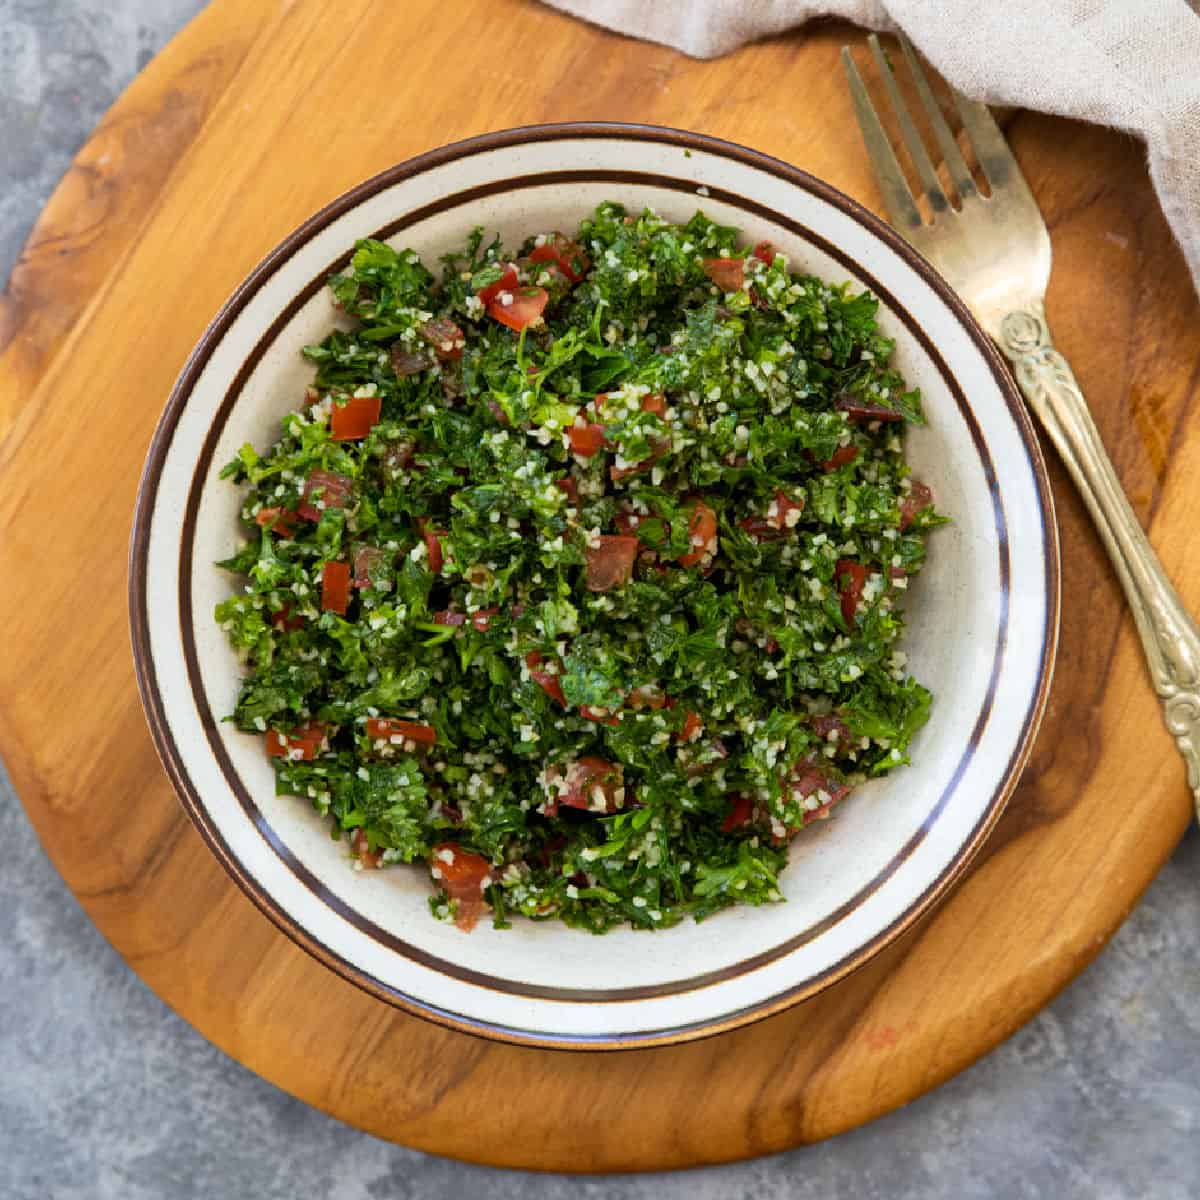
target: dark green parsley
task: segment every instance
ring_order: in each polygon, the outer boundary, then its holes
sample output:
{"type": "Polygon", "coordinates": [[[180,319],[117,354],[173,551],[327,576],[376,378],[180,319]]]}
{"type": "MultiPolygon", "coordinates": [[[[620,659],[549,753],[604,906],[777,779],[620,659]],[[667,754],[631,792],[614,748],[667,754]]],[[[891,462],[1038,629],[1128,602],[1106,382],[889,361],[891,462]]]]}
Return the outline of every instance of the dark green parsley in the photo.
{"type": "Polygon", "coordinates": [[[740,249],[737,232],[697,215],[681,226],[607,202],[569,239],[545,234],[510,253],[478,232],[434,274],[414,254],[367,239],[331,283],[339,327],[305,352],[316,373],[303,407],[283,418],[281,439],[263,456],[247,445],[223,475],[248,489],[241,516],[253,536],[224,566],[244,582],[215,614],[248,667],[232,719],[242,731],[265,733],[280,793],[309,798],[365,866],[427,861],[435,878],[434,914],[469,926],[487,902],[500,925],[514,913],[602,931],[618,923],[657,929],[737,903],[776,901],[790,836],[828,813],[857,783],[906,763],[909,741],[927,718],[931,695],[905,671],[899,599],[924,560],[926,531],[942,520],[903,460],[904,423],[922,421],[919,396],[889,364],[894,344],[876,328],[876,299],[790,271],[769,246],[740,249]]]}

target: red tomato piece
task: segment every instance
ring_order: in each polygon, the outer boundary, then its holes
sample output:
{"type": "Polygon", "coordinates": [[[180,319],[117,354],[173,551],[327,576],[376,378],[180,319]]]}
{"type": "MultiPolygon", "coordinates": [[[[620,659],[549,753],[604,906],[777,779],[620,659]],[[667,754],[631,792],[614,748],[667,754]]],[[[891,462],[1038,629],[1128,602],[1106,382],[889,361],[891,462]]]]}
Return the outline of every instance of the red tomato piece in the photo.
{"type": "Polygon", "coordinates": [[[930,506],[933,502],[933,496],[930,488],[920,480],[912,479],[910,490],[900,504],[900,530],[905,530],[910,526],[918,514],[930,506]]]}
{"type": "Polygon", "coordinates": [[[499,613],[499,608],[492,607],[478,610],[471,617],[471,622],[475,629],[480,632],[487,632],[490,628],[491,622],[491,618],[499,613]]]}
{"type": "Polygon", "coordinates": [[[465,336],[459,326],[453,321],[447,318],[437,318],[420,326],[418,330],[422,337],[431,344],[438,359],[444,361],[461,359],[465,342],[465,336]]]}
{"type": "Polygon", "coordinates": [[[565,708],[566,700],[557,674],[541,669],[542,664],[546,661],[543,655],[537,651],[532,651],[525,656],[525,662],[531,677],[543,690],[548,696],[565,708]]]}
{"type": "Polygon", "coordinates": [[[567,476],[555,481],[557,487],[565,493],[571,506],[578,508],[580,504],[580,498],[577,481],[572,476],[567,476]]]}
{"type": "Polygon", "coordinates": [[[666,412],[667,404],[665,395],[658,393],[653,393],[643,397],[641,404],[641,410],[654,415],[663,420],[667,420],[666,412]]]}
{"type": "Polygon", "coordinates": [[[768,266],[773,263],[776,253],[772,243],[769,241],[760,241],[753,249],[753,256],[768,266]]]}
{"type": "Polygon", "coordinates": [[[279,609],[270,614],[270,622],[272,626],[286,632],[298,630],[304,627],[305,621],[303,617],[293,615],[289,606],[285,604],[279,609]]]}
{"type": "Polygon", "coordinates": [[[482,895],[491,882],[491,869],[487,860],[480,855],[463,849],[457,843],[445,842],[434,847],[430,859],[431,874],[450,899],[457,901],[456,925],[470,932],[487,906],[482,895]]]}
{"type": "Polygon", "coordinates": [[[547,815],[553,816],[560,805],[581,810],[612,813],[624,803],[623,768],[597,756],[585,756],[566,765],[555,764],[547,768],[546,777],[552,793],[556,793],[546,807],[547,815]]]}
{"type": "Polygon", "coordinates": [[[517,269],[512,263],[500,264],[503,273],[497,281],[478,290],[476,295],[482,304],[487,306],[502,292],[515,292],[519,286],[519,279],[517,269]]]}
{"type": "Polygon", "coordinates": [[[353,584],[356,588],[361,589],[373,586],[370,576],[370,572],[388,559],[388,553],[379,547],[368,545],[364,545],[357,548],[354,558],[353,584]]]}
{"type": "Polygon", "coordinates": [[[542,287],[522,287],[513,292],[502,292],[488,306],[488,314],[494,319],[515,331],[519,331],[539,320],[549,300],[549,293],[542,287]],[[512,297],[506,304],[505,297],[512,297]]]}
{"type": "Polygon", "coordinates": [[[635,708],[648,708],[652,710],[659,710],[669,707],[671,702],[668,696],[656,685],[643,685],[632,690],[626,701],[635,708]]]}
{"type": "Polygon", "coordinates": [[[349,505],[353,496],[353,483],[349,478],[319,468],[312,471],[305,482],[301,502],[296,510],[300,516],[312,521],[320,521],[323,511],[331,509],[345,509],[349,505]]]}
{"type": "Polygon", "coordinates": [[[348,607],[350,597],[351,575],[349,563],[334,561],[325,562],[322,574],[321,589],[321,605],[323,611],[330,611],[344,615],[348,607]]]}
{"type": "Polygon", "coordinates": [[[704,259],[703,267],[706,275],[725,293],[733,292],[742,288],[744,280],[744,261],[739,258],[718,258],[704,259]]]}
{"type": "Polygon", "coordinates": [[[684,723],[678,735],[679,740],[685,744],[694,741],[704,729],[704,722],[696,712],[689,710],[685,714],[684,723]]]}
{"type": "Polygon", "coordinates": [[[435,613],[433,617],[433,623],[438,625],[458,627],[464,625],[467,620],[467,615],[461,612],[457,612],[447,609],[435,613]]]}
{"type": "Polygon", "coordinates": [[[297,726],[291,733],[282,733],[276,730],[268,730],[266,737],[267,752],[269,757],[284,757],[300,761],[312,761],[320,751],[325,743],[326,733],[325,726],[319,722],[309,721],[297,726]]]}
{"type": "Polygon", "coordinates": [[[827,473],[853,463],[859,456],[859,448],[852,444],[838,448],[830,458],[821,463],[822,468],[827,473]]]}
{"type": "Polygon", "coordinates": [[[852,628],[855,624],[857,611],[868,573],[864,565],[854,560],[843,558],[837,560],[835,565],[834,580],[839,589],[842,617],[848,628],[852,628]]]}
{"type": "Polygon", "coordinates": [[[746,518],[739,522],[739,527],[758,540],[773,540],[796,525],[799,517],[789,520],[789,514],[793,512],[801,514],[804,507],[803,501],[794,501],[781,490],[777,489],[765,515],[746,518]]]}
{"type": "Polygon", "coordinates": [[[739,794],[730,797],[730,808],[722,822],[721,827],[722,832],[731,832],[750,823],[753,816],[754,803],[752,798],[745,795],[739,794]]]}
{"type": "Polygon", "coordinates": [[[440,575],[444,565],[444,556],[439,534],[439,531],[430,528],[426,518],[417,518],[415,523],[423,538],[427,551],[428,562],[430,571],[436,575],[440,575]]]}
{"type": "Polygon", "coordinates": [[[366,833],[359,827],[354,829],[351,838],[352,849],[361,864],[367,868],[374,869],[382,866],[382,851],[372,851],[366,833]]]}
{"type": "Polygon", "coordinates": [[[636,530],[640,526],[642,518],[640,514],[624,510],[620,510],[614,515],[613,524],[623,536],[636,536],[636,530]]]}
{"type": "Polygon", "coordinates": [[[607,708],[582,705],[579,709],[580,715],[586,719],[598,723],[613,726],[619,724],[619,718],[607,708]]]}
{"type": "Polygon", "coordinates": [[[575,284],[582,280],[590,266],[589,259],[580,246],[560,233],[556,232],[547,237],[543,244],[534,248],[529,257],[532,262],[555,262],[570,283],[575,284]]]}
{"type": "Polygon", "coordinates": [[[600,451],[605,443],[605,431],[602,425],[591,423],[581,425],[577,423],[568,428],[567,433],[573,453],[583,457],[591,457],[600,451]]]}
{"type": "Polygon", "coordinates": [[[849,421],[854,424],[861,424],[873,421],[888,422],[900,422],[905,419],[902,413],[884,406],[860,400],[846,393],[842,393],[835,402],[835,407],[846,413],[849,421]]]}
{"type": "Polygon", "coordinates": [[[256,523],[261,527],[266,528],[282,537],[290,538],[294,536],[296,529],[295,523],[298,518],[298,514],[291,510],[286,510],[279,507],[261,508],[255,516],[256,523]]]}
{"type": "Polygon", "coordinates": [[[785,785],[794,798],[807,799],[815,796],[820,800],[820,792],[826,796],[818,808],[805,811],[801,823],[801,828],[828,815],[829,809],[851,792],[851,787],[836,782],[809,759],[804,759],[794,765],[785,785]]]}
{"type": "Polygon", "coordinates": [[[369,718],[366,723],[367,736],[373,740],[389,740],[393,737],[400,737],[406,740],[425,745],[434,745],[437,740],[437,733],[435,728],[429,725],[395,718],[369,718]]]}
{"type": "Polygon", "coordinates": [[[589,546],[586,551],[586,581],[588,589],[595,592],[604,592],[629,582],[639,546],[637,537],[600,535],[597,546],[589,546]]]}
{"type": "Polygon", "coordinates": [[[702,500],[695,500],[688,528],[690,544],[693,549],[678,558],[679,566],[688,567],[696,564],[717,550],[717,518],[712,509],[702,500]]]}
{"type": "Polygon", "coordinates": [[[838,716],[831,714],[812,716],[810,723],[815,733],[822,738],[828,740],[831,734],[836,734],[835,741],[842,746],[846,746],[850,739],[850,730],[838,716]]]}
{"type": "Polygon", "coordinates": [[[364,438],[379,421],[382,401],[380,397],[352,397],[343,404],[334,403],[331,415],[331,436],[334,441],[356,440],[364,438]]]}

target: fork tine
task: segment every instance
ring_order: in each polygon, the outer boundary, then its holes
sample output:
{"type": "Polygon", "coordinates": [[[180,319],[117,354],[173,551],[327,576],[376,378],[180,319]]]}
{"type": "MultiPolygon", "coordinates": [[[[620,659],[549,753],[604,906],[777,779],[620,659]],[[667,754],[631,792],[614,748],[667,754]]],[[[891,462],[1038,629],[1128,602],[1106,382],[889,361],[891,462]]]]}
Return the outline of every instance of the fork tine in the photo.
{"type": "Polygon", "coordinates": [[[898,227],[920,228],[923,223],[920,213],[884,130],[872,104],[861,76],[847,46],[842,47],[841,56],[859,125],[891,220],[898,227]]]}
{"type": "Polygon", "coordinates": [[[979,194],[955,138],[950,129],[933,94],[924,71],[907,37],[900,33],[899,41],[938,144],[948,171],[960,198],[964,199],[979,194]]]}
{"type": "Polygon", "coordinates": [[[893,73],[877,36],[872,33],[868,41],[894,110],[905,142],[923,188],[935,213],[944,212],[949,205],[935,170],[898,87],[893,73]]]}
{"type": "Polygon", "coordinates": [[[1016,182],[1027,188],[1027,184],[1005,137],[986,105],[969,99],[952,90],[952,94],[966,132],[985,176],[993,191],[1016,182]]]}

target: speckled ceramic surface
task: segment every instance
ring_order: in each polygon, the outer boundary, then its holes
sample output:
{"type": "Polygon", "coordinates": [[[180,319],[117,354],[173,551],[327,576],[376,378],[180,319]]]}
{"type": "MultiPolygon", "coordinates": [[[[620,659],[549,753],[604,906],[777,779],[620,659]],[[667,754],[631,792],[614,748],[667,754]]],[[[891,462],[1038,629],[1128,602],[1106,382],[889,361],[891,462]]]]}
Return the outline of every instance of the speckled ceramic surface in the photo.
{"type": "Polygon", "coordinates": [[[159,749],[192,817],[234,877],[300,943],[365,988],[435,1019],[495,1036],[555,1044],[613,1046],[697,1036],[779,1009],[842,976],[901,931],[945,889],[996,820],[1032,741],[1045,697],[1057,629],[1057,542],[1043,471],[1025,416],[988,344],[945,287],[895,236],[834,190],[783,164],[722,143],[644,128],[570,126],[513,131],[433,153],[371,181],[315,217],[266,260],[213,323],[178,383],[150,454],[139,505],[131,562],[131,597],[140,681],[159,749]],[[273,795],[273,777],[259,741],[220,723],[237,694],[238,666],[210,615],[230,584],[212,565],[236,545],[239,496],[216,476],[242,443],[266,444],[310,378],[298,349],[319,336],[333,317],[322,283],[359,236],[383,236],[434,259],[480,223],[512,240],[541,229],[569,227],[606,197],[684,220],[697,206],[786,252],[792,267],[871,289],[882,299],[881,325],[897,342],[897,363],[924,394],[928,425],[909,434],[909,458],[954,522],[933,535],[928,567],[910,591],[907,648],[913,668],[937,696],[932,719],[914,745],[914,766],[862,787],[834,820],[798,840],[782,882],[787,904],[728,912],[648,937],[618,930],[599,941],[579,931],[520,922],[508,932],[482,926],[470,936],[428,918],[428,882],[417,868],[358,874],[307,804],[273,795]]]}

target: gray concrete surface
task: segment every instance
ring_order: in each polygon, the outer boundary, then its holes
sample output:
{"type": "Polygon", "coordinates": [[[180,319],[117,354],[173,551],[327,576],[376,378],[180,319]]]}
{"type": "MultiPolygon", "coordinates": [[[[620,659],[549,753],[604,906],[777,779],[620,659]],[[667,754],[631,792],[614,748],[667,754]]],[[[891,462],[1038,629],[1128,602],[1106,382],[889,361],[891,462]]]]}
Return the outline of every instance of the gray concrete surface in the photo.
{"type": "MultiPolygon", "coordinates": [[[[583,1178],[490,1171],[434,1158],[376,1141],[309,1109],[230,1061],[160,1003],[131,973],[85,917],[45,857],[10,787],[0,778],[0,1054],[0,1200],[385,1200],[456,1200],[482,1194],[493,1200],[816,1200],[973,1200],[990,1197],[1185,1200],[1200,1196],[1200,837],[1191,834],[1106,952],[1062,997],[1003,1047],[940,1090],[861,1130],[821,1145],[746,1164],[671,1175],[583,1178]]],[[[129,79],[200,5],[199,0],[0,0],[0,278],[6,277],[33,220],[76,148],[129,79]]]]}

